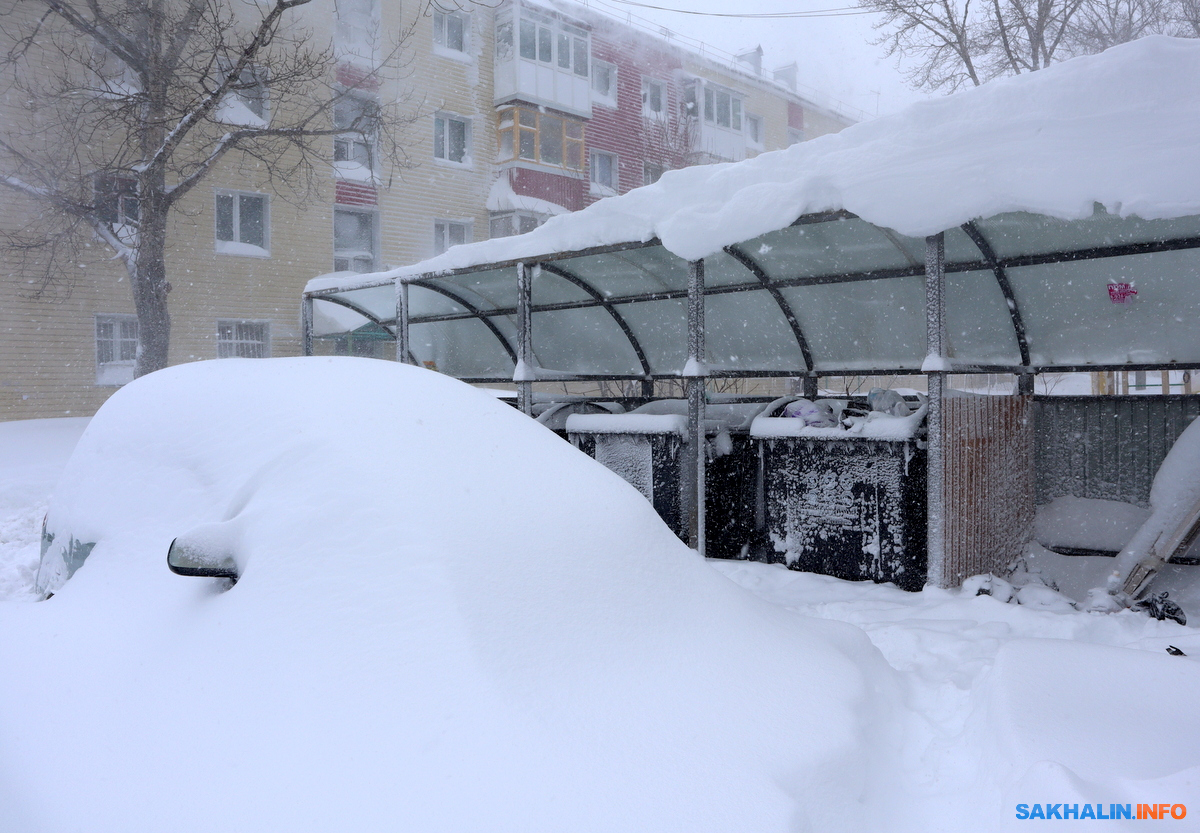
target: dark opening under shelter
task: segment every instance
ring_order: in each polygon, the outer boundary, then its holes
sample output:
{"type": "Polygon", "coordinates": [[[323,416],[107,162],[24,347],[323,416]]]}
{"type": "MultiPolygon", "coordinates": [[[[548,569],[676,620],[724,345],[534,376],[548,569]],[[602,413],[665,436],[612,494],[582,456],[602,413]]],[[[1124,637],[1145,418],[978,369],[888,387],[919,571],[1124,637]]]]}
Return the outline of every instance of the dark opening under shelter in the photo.
{"type": "Polygon", "coordinates": [[[1200,108],[1182,93],[1200,76],[1200,42],[1156,37],[912,107],[903,112],[743,162],[670,171],[657,183],[556,218],[527,235],[460,246],[421,264],[370,275],[337,274],[313,280],[304,293],[307,353],[312,351],[314,311],[331,304],[350,309],[396,338],[396,357],[478,383],[517,382],[519,405],[530,413],[532,383],[549,380],[633,380],[649,394],[655,380],[682,380],[688,404],[682,442],[686,537],[703,553],[706,546],[704,438],[708,379],[798,376],[812,399],[823,376],[925,374],[929,386],[924,581],[950,587],[970,575],[1004,568],[1030,537],[1035,496],[1033,379],[1042,372],[1200,368],[1200,108]],[[945,378],[951,374],[1016,373],[1014,396],[948,397],[945,378]]]}

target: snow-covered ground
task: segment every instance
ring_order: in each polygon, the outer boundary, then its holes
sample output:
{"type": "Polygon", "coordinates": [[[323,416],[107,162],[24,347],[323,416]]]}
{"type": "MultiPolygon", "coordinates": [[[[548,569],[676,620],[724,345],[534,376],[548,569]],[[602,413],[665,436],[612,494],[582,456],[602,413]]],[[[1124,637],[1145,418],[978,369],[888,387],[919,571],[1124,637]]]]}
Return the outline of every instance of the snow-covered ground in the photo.
{"type": "MultiPolygon", "coordinates": [[[[333,803],[305,793],[275,829],[333,829],[339,801],[360,829],[375,829],[388,812],[417,824],[406,829],[457,829],[497,808],[491,830],[628,830],[964,831],[1009,829],[1024,806],[1075,805],[1077,813],[1111,815],[1111,805],[1183,804],[1190,815],[1171,829],[1200,829],[1200,630],[1127,612],[1109,615],[1079,612],[1049,581],[1080,597],[1107,564],[1034,552],[1012,605],[967,589],[909,593],[752,563],[712,561],[697,574],[681,549],[649,527],[642,552],[579,564],[565,551],[548,561],[536,548],[559,533],[555,516],[529,515],[530,562],[484,566],[457,554],[448,568],[478,571],[466,580],[421,561],[396,578],[384,571],[346,582],[273,567],[261,552],[257,585],[249,577],[217,607],[203,596],[146,599],[164,625],[163,634],[145,634],[134,613],[113,614],[108,636],[137,641],[145,655],[89,657],[105,639],[58,632],[46,637],[86,669],[79,688],[35,709],[2,698],[45,689],[11,680],[0,691],[0,773],[0,830],[60,830],[90,818],[93,831],[151,829],[114,820],[121,811],[160,819],[159,829],[264,829],[255,795],[280,793],[305,764],[249,746],[230,772],[206,770],[240,731],[265,726],[282,749],[320,751],[359,775],[330,781],[333,803]],[[418,630],[372,644],[382,655],[321,655],[336,639],[315,630],[296,640],[267,628],[267,642],[280,652],[264,670],[246,646],[211,654],[206,634],[245,634],[250,646],[263,639],[247,601],[285,628],[338,609],[348,631],[385,609],[381,587],[420,609],[387,615],[418,630]],[[392,731],[396,720],[361,716],[407,671],[388,665],[392,652],[430,664],[405,708],[426,708],[430,717],[405,729],[380,781],[356,781],[374,754],[371,733],[392,731]],[[196,737],[174,726],[175,707],[204,703],[206,686],[227,696],[249,672],[284,686],[310,663],[331,673],[362,673],[361,659],[381,692],[349,691],[317,678],[313,692],[249,688],[205,714],[183,714],[183,723],[204,729],[196,737]],[[54,758],[33,737],[64,738],[63,719],[86,728],[102,714],[133,722],[90,728],[62,761],[72,763],[57,786],[40,784],[56,807],[12,800],[54,758]],[[179,742],[201,767],[178,797],[140,786],[121,799],[120,773],[143,771],[170,785],[180,752],[179,742]],[[318,739],[292,721],[344,702],[333,729],[361,733],[318,739]],[[135,737],[169,739],[133,764],[113,751],[135,737]],[[166,704],[140,724],[124,711],[131,695],[166,704]],[[452,632],[420,630],[448,599],[452,632]],[[426,636],[453,653],[466,638],[475,652],[425,655],[420,643],[426,636]],[[294,613],[264,580],[277,583],[310,607],[294,613]],[[245,816],[211,810],[202,797],[215,795],[245,816]],[[14,750],[37,751],[39,767],[26,772],[14,750]],[[460,679],[488,682],[467,696],[452,687],[460,679]],[[411,581],[427,583],[428,595],[403,595],[411,581]],[[482,755],[478,760],[452,760],[456,750],[482,755]],[[790,654],[778,635],[797,641],[790,654]],[[581,787],[581,772],[598,780],[581,787]]],[[[79,419],[0,424],[0,595],[23,607],[37,559],[39,527],[54,481],[87,421],[79,419]]],[[[57,604],[100,613],[118,570],[89,563],[75,579],[80,590],[29,610],[45,617],[0,617],[35,634],[57,604]]],[[[145,587],[170,591],[194,581],[164,574],[145,587]]],[[[1183,588],[1184,607],[1200,622],[1200,592],[1183,588]]],[[[510,419],[483,400],[464,399],[487,418],[510,419]]],[[[625,501],[625,486],[597,475],[596,483],[625,501]]],[[[332,502],[311,510],[357,513],[360,507],[332,502]]],[[[436,530],[417,533],[429,549],[444,544],[436,530]]],[[[545,469],[554,472],[559,448],[545,444],[545,469]]],[[[53,659],[49,678],[75,682],[53,659]]],[[[498,456],[489,465],[508,470],[521,463],[498,456]]],[[[439,378],[430,391],[457,397],[439,378]]],[[[6,655],[34,669],[11,644],[6,655]]],[[[1108,829],[1131,829],[1132,821],[1108,821],[1108,829]]],[[[432,472],[426,490],[441,488],[432,472]]],[[[351,471],[330,463],[330,475],[351,471]]]]}

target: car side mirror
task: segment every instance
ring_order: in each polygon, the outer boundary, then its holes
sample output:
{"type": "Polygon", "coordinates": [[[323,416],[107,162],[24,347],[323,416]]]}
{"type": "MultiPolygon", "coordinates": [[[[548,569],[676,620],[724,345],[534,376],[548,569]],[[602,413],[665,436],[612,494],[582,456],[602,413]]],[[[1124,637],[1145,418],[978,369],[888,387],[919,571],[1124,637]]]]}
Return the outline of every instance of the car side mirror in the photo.
{"type": "Polygon", "coordinates": [[[187,576],[210,577],[228,579],[232,582],[236,582],[239,576],[237,563],[231,554],[222,549],[180,540],[176,538],[169,547],[167,561],[169,569],[176,574],[187,576]]]}

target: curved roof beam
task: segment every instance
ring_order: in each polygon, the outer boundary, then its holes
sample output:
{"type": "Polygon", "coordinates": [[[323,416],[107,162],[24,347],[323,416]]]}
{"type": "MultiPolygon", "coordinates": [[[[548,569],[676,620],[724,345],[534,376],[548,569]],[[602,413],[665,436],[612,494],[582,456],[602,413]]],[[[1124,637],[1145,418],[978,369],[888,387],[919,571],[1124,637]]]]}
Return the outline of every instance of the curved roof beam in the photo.
{"type": "Polygon", "coordinates": [[[747,254],[738,245],[728,245],[723,250],[754,275],[775,301],[788,323],[799,348],[806,366],[806,370],[814,370],[814,363],[810,347],[797,319],[787,300],[773,284],[762,268],[747,254]]]}
{"type": "Polygon", "coordinates": [[[621,314],[604,297],[601,293],[581,278],[555,264],[543,262],[538,264],[544,272],[550,273],[571,283],[586,293],[604,308],[625,335],[636,355],[644,373],[648,378],[654,374],[644,351],[639,341],[621,314]]]}
{"type": "Polygon", "coordinates": [[[411,286],[416,286],[442,295],[452,300],[465,308],[471,315],[482,323],[490,330],[509,356],[515,366],[518,362],[516,350],[508,340],[500,331],[489,317],[459,294],[439,286],[428,284],[422,279],[409,282],[411,286]]]}
{"type": "MultiPolygon", "coordinates": [[[[394,338],[396,335],[396,321],[392,318],[390,327],[386,320],[379,318],[365,308],[344,299],[334,296],[320,296],[312,299],[316,301],[321,301],[336,304],[352,310],[366,318],[371,322],[391,333],[394,338]]],[[[410,349],[409,358],[412,364],[419,364],[410,349]]]]}
{"type": "Polygon", "coordinates": [[[1006,301],[1019,350],[1021,365],[1027,367],[1032,366],[1023,319],[1004,268],[1000,263],[993,249],[972,220],[961,225],[962,230],[968,235],[980,252],[988,266],[992,269],[1000,289],[1006,301]]]}

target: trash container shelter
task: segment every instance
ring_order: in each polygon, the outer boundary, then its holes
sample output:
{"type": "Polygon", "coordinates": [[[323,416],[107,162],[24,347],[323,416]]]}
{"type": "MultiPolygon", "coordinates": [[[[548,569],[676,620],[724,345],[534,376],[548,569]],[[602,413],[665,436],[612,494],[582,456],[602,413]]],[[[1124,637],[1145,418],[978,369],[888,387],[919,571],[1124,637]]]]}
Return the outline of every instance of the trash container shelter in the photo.
{"type": "Polygon", "coordinates": [[[529,234],[459,246],[423,263],[371,275],[336,274],[311,281],[304,292],[305,348],[309,353],[315,305],[338,304],[395,333],[398,360],[426,364],[470,382],[516,382],[521,408],[529,413],[534,380],[684,380],[688,393],[686,460],[697,492],[689,502],[689,542],[705,551],[703,427],[707,378],[802,377],[811,396],[820,377],[925,373],[928,381],[928,582],[950,587],[967,575],[1005,567],[1027,539],[1033,514],[1032,381],[1041,372],[1200,368],[1200,109],[1179,92],[1200,76],[1200,42],[1153,36],[1033,73],[998,81],[743,162],[670,171],[659,182],[554,219],[529,234]],[[1020,395],[957,400],[943,395],[948,373],[1017,373],[1020,395]]]}

